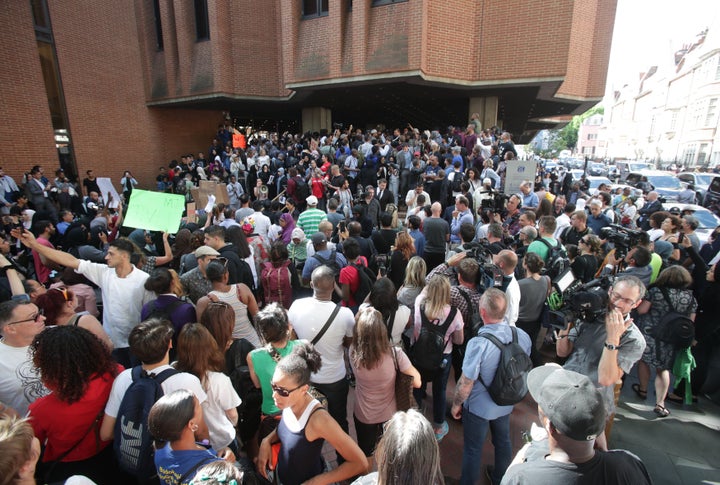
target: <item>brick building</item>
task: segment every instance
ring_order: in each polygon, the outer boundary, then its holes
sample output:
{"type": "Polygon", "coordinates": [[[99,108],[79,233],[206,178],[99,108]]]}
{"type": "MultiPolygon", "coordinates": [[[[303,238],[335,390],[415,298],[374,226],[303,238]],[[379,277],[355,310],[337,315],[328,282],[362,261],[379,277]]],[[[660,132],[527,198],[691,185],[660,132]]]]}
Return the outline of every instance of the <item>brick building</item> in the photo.
{"type": "Polygon", "coordinates": [[[207,150],[218,124],[228,118],[239,124],[296,131],[330,128],[334,122],[366,127],[382,124],[389,127],[409,122],[420,128],[445,128],[446,124],[465,125],[471,112],[480,113],[483,126],[498,125],[513,133],[517,143],[529,142],[534,133],[593,106],[603,95],[617,0],[129,0],[119,1],[7,0],[0,3],[0,20],[8,27],[0,32],[0,109],[4,115],[0,137],[4,150],[2,165],[15,178],[37,162],[49,172],[61,162],[67,172],[83,174],[89,167],[118,181],[124,170],[131,170],[144,186],[149,185],[160,166],[183,153],[207,150]]]}

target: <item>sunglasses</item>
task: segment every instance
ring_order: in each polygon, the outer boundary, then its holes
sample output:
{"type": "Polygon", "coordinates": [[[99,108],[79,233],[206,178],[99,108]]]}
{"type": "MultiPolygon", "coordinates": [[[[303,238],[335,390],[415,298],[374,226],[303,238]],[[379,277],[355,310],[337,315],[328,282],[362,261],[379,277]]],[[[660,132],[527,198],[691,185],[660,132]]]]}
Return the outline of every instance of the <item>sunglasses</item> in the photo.
{"type": "Polygon", "coordinates": [[[23,320],[16,321],[7,323],[7,325],[13,325],[28,322],[36,322],[44,315],[44,311],[41,307],[35,315],[23,320]]]}
{"type": "Polygon", "coordinates": [[[63,295],[66,302],[70,301],[67,288],[62,287],[56,288],[53,289],[59,292],[63,295]]]}
{"type": "Polygon", "coordinates": [[[271,383],[271,387],[273,391],[282,397],[287,397],[294,391],[299,389],[305,385],[301,385],[295,388],[289,390],[271,383]]]}
{"type": "Polygon", "coordinates": [[[227,268],[228,263],[228,259],[224,257],[218,257],[213,260],[216,261],[222,264],[223,266],[223,267],[227,268]]]}

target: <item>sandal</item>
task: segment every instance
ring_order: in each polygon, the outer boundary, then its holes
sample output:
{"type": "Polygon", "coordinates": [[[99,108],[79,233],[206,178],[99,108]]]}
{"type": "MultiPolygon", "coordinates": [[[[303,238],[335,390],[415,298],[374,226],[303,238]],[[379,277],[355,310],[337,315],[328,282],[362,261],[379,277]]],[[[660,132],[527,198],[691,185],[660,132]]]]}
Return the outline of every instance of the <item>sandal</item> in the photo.
{"type": "Polygon", "coordinates": [[[668,394],[665,398],[666,401],[669,401],[673,403],[682,405],[684,403],[684,399],[680,397],[668,394]]]}
{"type": "Polygon", "coordinates": [[[635,383],[633,384],[632,384],[631,388],[636,394],[639,398],[643,399],[643,400],[647,398],[647,391],[641,389],[639,383],[635,383]]]}
{"type": "Polygon", "coordinates": [[[654,407],[653,411],[658,417],[662,418],[666,417],[670,415],[670,411],[663,406],[656,404],[655,409],[654,407]]]}

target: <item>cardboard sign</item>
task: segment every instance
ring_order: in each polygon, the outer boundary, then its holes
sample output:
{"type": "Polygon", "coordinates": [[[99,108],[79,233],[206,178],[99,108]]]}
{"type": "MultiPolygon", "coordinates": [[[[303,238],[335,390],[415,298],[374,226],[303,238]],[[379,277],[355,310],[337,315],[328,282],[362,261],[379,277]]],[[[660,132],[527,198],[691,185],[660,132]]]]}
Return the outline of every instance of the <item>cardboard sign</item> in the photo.
{"type": "Polygon", "coordinates": [[[97,177],[96,180],[97,184],[100,189],[102,198],[106,207],[117,208],[119,203],[121,199],[112,182],[110,178],[106,177],[97,177]],[[109,199],[108,195],[112,195],[112,200],[109,204],[109,199]]]}
{"type": "Polygon", "coordinates": [[[134,189],[131,195],[127,212],[122,226],[148,230],[162,231],[170,233],[176,233],[180,226],[183,212],[185,208],[185,197],[180,195],[134,189]]]}
{"type": "Polygon", "coordinates": [[[507,164],[504,193],[510,195],[520,193],[520,186],[525,181],[529,181],[534,184],[537,168],[537,162],[533,160],[510,160],[506,162],[507,164]]]}
{"type": "Polygon", "coordinates": [[[215,197],[214,204],[222,203],[226,205],[230,204],[227,192],[227,185],[224,183],[219,183],[212,181],[199,181],[199,189],[191,189],[191,194],[198,208],[205,208],[208,204],[208,199],[211,194],[215,197]]]}

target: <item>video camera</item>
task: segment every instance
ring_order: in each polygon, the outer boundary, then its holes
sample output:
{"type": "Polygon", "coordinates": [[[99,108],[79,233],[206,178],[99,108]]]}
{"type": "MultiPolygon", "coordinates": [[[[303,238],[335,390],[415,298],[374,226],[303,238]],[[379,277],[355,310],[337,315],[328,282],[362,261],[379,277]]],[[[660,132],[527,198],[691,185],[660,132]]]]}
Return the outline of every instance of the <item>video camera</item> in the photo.
{"type": "Polygon", "coordinates": [[[487,198],[482,199],[481,204],[481,210],[490,210],[493,212],[504,210],[505,202],[511,197],[506,195],[495,190],[491,189],[490,191],[481,191],[481,193],[489,194],[492,196],[487,198]]]}
{"type": "Polygon", "coordinates": [[[479,266],[478,277],[476,284],[484,290],[490,288],[502,288],[504,281],[504,276],[501,269],[493,263],[493,255],[485,245],[481,242],[474,242],[464,245],[468,257],[476,260],[479,266]]]}
{"type": "Polygon", "coordinates": [[[602,228],[600,232],[600,238],[613,243],[615,247],[615,257],[619,260],[625,257],[629,248],[638,245],[641,241],[641,236],[644,231],[630,229],[617,224],[612,224],[608,227],[602,228]]]}
{"type": "Polygon", "coordinates": [[[614,276],[606,276],[592,280],[586,284],[582,284],[572,276],[572,272],[568,269],[557,281],[555,285],[562,298],[562,306],[556,310],[551,308],[549,322],[552,327],[559,330],[566,329],[569,323],[579,320],[591,323],[601,321],[601,317],[606,313],[608,305],[608,291],[614,280],[614,276]]]}

